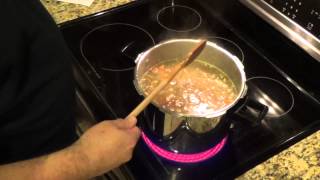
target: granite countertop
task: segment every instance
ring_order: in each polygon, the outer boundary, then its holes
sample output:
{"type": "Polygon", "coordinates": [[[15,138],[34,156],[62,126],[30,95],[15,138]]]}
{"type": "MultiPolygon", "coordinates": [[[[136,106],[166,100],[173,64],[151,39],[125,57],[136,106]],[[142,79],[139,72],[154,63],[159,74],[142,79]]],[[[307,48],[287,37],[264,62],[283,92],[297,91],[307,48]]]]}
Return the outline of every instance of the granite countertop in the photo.
{"type": "Polygon", "coordinates": [[[77,4],[69,3],[53,0],[40,0],[47,9],[57,23],[58,24],[71,20],[84,16],[92,14],[103,10],[108,9],[122,5],[131,1],[133,0],[94,0],[90,7],[86,6],[77,4]]]}
{"type": "Polygon", "coordinates": [[[238,178],[238,180],[251,179],[267,180],[280,179],[291,179],[320,180],[320,131],[317,132],[299,142],[262,163],[258,165],[252,169],[248,171],[238,178]]]}
{"type": "MultiPolygon", "coordinates": [[[[292,146],[255,167],[237,178],[238,180],[249,179],[262,179],[266,180],[277,179],[312,179],[316,180],[320,179],[320,131],[318,131],[292,146]]],[[[68,3],[61,2],[54,0],[41,0],[41,1],[58,24],[67,21],[80,17],[124,4],[129,2],[132,0],[95,0],[90,7],[68,3]]]]}

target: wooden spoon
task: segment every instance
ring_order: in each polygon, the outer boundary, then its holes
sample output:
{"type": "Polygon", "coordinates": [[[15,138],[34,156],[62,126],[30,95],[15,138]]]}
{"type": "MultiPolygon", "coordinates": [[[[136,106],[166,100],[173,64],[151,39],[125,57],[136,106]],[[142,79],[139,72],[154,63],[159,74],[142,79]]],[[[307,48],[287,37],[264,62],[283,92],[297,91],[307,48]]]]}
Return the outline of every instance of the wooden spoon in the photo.
{"type": "Polygon", "coordinates": [[[168,79],[161,81],[157,87],[153,89],[153,91],[137,106],[136,107],[127,117],[135,117],[139,115],[141,111],[143,111],[145,108],[153,99],[174,77],[185,67],[193,62],[200,53],[201,53],[205,46],[207,41],[205,40],[200,40],[200,41],[196,46],[195,48],[190,51],[184,59],[179,67],[170,75],[168,79]]]}

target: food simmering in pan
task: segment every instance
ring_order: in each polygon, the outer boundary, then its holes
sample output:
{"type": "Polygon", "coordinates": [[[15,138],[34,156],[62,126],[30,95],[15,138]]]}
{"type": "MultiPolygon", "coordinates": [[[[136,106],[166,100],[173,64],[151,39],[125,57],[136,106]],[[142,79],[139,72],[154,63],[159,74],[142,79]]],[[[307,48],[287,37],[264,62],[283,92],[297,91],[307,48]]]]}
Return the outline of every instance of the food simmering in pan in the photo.
{"type": "MultiPolygon", "coordinates": [[[[233,83],[227,75],[219,69],[200,60],[195,60],[193,63],[183,69],[155,98],[153,102],[164,109],[183,114],[213,113],[231,103],[236,99],[237,91],[233,83]]],[[[147,95],[163,80],[169,77],[169,76],[179,65],[176,60],[170,60],[168,61],[164,61],[160,64],[155,65],[145,72],[139,82],[142,89],[145,93],[147,95]]]]}

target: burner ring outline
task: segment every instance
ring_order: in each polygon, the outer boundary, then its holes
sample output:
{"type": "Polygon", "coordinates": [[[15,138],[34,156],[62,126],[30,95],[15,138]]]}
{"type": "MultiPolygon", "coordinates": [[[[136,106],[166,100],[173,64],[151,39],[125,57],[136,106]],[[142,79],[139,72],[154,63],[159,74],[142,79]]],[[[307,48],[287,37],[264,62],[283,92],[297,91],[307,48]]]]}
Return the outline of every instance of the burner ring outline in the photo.
{"type": "MultiPolygon", "coordinates": [[[[239,51],[241,55],[241,59],[240,59],[243,64],[245,57],[245,56],[243,51],[241,47],[237,44],[231,40],[228,39],[220,36],[207,36],[207,39],[215,39],[213,38],[223,40],[230,43],[236,47],[239,51]]],[[[226,49],[227,51],[229,50],[227,49],[226,49]]]]}
{"type": "Polygon", "coordinates": [[[270,80],[279,84],[284,88],[285,88],[288,93],[289,91],[289,93],[291,100],[291,104],[289,108],[285,111],[279,115],[272,115],[267,113],[266,118],[278,118],[287,114],[293,109],[295,103],[294,98],[294,96],[290,89],[283,83],[281,81],[274,79],[270,77],[264,76],[256,76],[248,78],[246,82],[251,81],[249,80],[260,79],[265,79],[270,80]]]}
{"type": "Polygon", "coordinates": [[[172,6],[168,6],[164,7],[158,11],[156,18],[159,25],[164,28],[171,31],[176,32],[188,32],[192,31],[196,29],[200,26],[202,22],[202,18],[199,12],[198,12],[194,9],[190,7],[182,5],[170,5],[172,6]],[[194,28],[183,30],[178,30],[171,28],[168,27],[162,23],[161,22],[159,19],[160,14],[164,11],[170,8],[174,8],[175,7],[181,8],[185,8],[189,10],[190,10],[196,14],[199,19],[199,20],[198,24],[193,27],[194,28]]]}
{"type": "MultiPolygon", "coordinates": [[[[87,57],[84,54],[83,47],[84,41],[89,35],[95,31],[104,27],[115,25],[122,25],[132,27],[138,29],[147,34],[147,35],[151,40],[153,45],[155,45],[155,41],[151,34],[149,32],[142,28],[138,26],[131,24],[126,23],[122,23],[118,22],[119,23],[114,23],[106,24],[99,26],[96,27],[87,32],[81,39],[80,42],[80,51],[81,55],[85,60],[89,66],[92,71],[101,79],[101,77],[100,75],[89,61],[87,57]]],[[[126,71],[134,69],[134,67],[133,67],[126,68],[122,69],[102,68],[104,67],[100,68],[103,70],[110,71],[119,72],[126,71]]]]}

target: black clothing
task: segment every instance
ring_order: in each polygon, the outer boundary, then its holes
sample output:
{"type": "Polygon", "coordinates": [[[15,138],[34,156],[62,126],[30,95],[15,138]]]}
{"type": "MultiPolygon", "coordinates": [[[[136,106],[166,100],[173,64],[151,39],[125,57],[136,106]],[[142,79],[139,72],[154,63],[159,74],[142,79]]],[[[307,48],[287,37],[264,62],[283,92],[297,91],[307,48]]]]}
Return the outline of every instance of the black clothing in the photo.
{"type": "Polygon", "coordinates": [[[55,23],[42,5],[39,0],[1,0],[0,3],[0,74],[0,163],[5,163],[30,158],[54,151],[68,145],[74,141],[76,137],[73,118],[74,96],[74,88],[71,63],[71,56],[55,23]]]}

